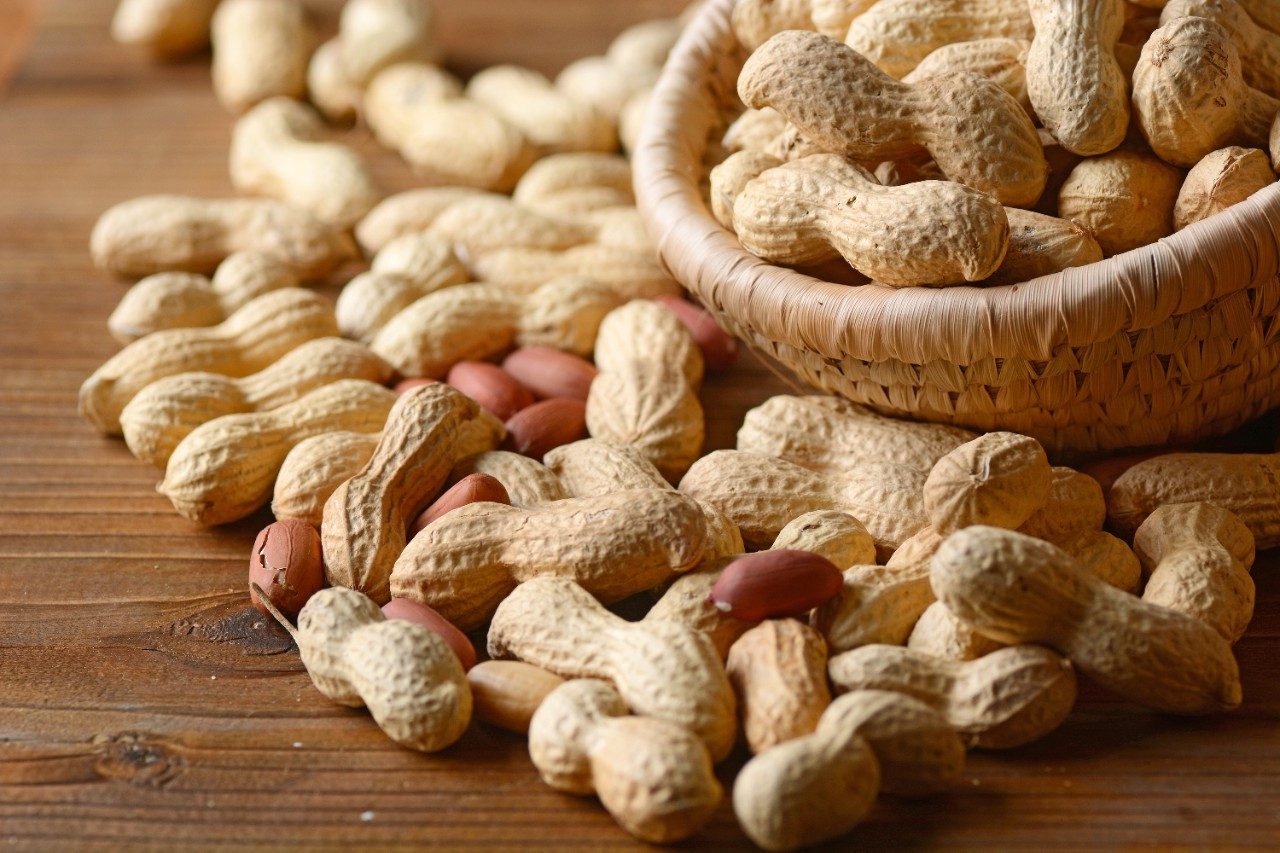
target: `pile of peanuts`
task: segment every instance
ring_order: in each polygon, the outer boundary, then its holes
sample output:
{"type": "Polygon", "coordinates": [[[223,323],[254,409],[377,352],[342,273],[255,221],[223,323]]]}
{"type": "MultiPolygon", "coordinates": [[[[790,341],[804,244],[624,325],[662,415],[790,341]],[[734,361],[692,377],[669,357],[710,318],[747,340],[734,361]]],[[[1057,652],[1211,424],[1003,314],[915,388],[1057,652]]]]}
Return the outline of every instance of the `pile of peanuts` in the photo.
{"type": "MultiPolygon", "coordinates": [[[[597,798],[625,830],[647,841],[671,842],[697,833],[724,798],[715,768],[742,740],[753,755],[733,783],[732,806],[745,833],[764,849],[788,850],[848,833],[881,795],[923,797],[959,783],[968,749],[1013,749],[1051,733],[1073,710],[1077,670],[1131,703],[1171,714],[1217,714],[1242,701],[1232,648],[1253,615],[1253,549],[1280,544],[1278,457],[1175,454],[1083,472],[1053,465],[1033,438],[893,420],[831,396],[776,396],[747,413],[734,448],[703,455],[702,375],[734,364],[736,344],[663,273],[637,219],[626,158],[616,153],[681,25],[675,19],[644,23],[550,81],[522,68],[487,69],[464,86],[437,65],[426,0],[348,0],[336,39],[314,49],[305,11],[290,0],[185,0],[123,0],[113,32],[165,58],[199,48],[212,35],[215,91],[237,117],[229,165],[240,199],[147,196],[107,210],[92,233],[91,252],[101,269],[136,279],[109,321],[123,347],[82,385],[83,417],[164,473],[159,489],[182,516],[202,525],[227,524],[270,505],[277,520],[260,532],[249,557],[250,599],[290,631],[317,690],[337,703],[364,708],[395,743],[428,753],[454,745],[473,719],[527,736],[531,760],[549,786],[597,798]],[[384,199],[358,155],[324,134],[355,115],[417,170],[425,186],[384,199]],[[338,271],[362,254],[372,259],[332,303],[301,285],[338,271]],[[630,622],[608,608],[647,597],[647,615],[630,622]],[[480,661],[470,636],[480,633],[489,659],[480,661]]],[[[853,75],[858,55],[821,36],[749,29],[784,9],[818,18],[819,2],[743,3],[737,21],[744,40],[761,42],[744,81],[802,42],[853,75]]],[[[819,153],[796,161],[820,180],[871,180],[844,158],[819,153]]],[[[743,234],[753,198],[789,168],[778,165],[747,185],[729,209],[743,234]]],[[[880,7],[941,11],[951,2],[881,0],[880,7]]],[[[1019,3],[991,16],[1014,28],[1027,12],[1019,3]]],[[[980,213],[983,194],[943,183],[980,213]]],[[[999,172],[1014,160],[973,156],[970,163],[999,172]]],[[[810,128],[781,130],[802,147],[810,128]]],[[[726,139],[748,137],[744,118],[726,139]]],[[[918,97],[896,82],[891,97],[918,97]]]]}
{"type": "Polygon", "coordinates": [[[758,257],[844,283],[876,282],[891,287],[1018,283],[1137,249],[1230,207],[1275,182],[1280,156],[1280,4],[1267,0],[739,0],[731,21],[740,42],[751,54],[736,83],[745,109],[709,150],[709,203],[718,220],[758,257]]]}

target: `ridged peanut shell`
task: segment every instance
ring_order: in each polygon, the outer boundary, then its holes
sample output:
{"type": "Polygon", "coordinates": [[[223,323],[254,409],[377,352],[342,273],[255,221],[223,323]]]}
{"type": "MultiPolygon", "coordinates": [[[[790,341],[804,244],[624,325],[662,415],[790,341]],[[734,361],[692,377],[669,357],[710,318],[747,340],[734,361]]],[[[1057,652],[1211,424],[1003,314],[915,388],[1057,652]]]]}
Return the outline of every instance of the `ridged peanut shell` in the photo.
{"type": "Polygon", "coordinates": [[[1004,38],[1030,40],[1035,32],[1025,3],[1018,0],[882,0],[853,18],[845,36],[846,43],[867,57],[892,77],[903,77],[935,50],[949,44],[988,38],[1004,38]]]}
{"type": "Polygon", "coordinates": [[[440,383],[415,388],[399,397],[387,417],[379,444],[363,469],[340,486],[326,501],[321,529],[327,576],[332,585],[358,589],[382,604],[390,598],[389,583],[393,564],[405,546],[407,525],[438,493],[456,459],[455,448],[466,422],[478,419],[481,411],[473,401],[448,386],[440,383]]]}
{"type": "Polygon", "coordinates": [[[903,693],[877,690],[858,690],[836,698],[824,713],[818,727],[819,736],[829,731],[854,731],[869,744],[879,764],[882,791],[899,796],[924,796],[953,788],[959,783],[965,765],[965,749],[963,741],[944,716],[924,703],[903,693]]]}
{"type": "Polygon", "coordinates": [[[1108,257],[1151,244],[1173,232],[1173,213],[1183,176],[1181,171],[1149,154],[1120,150],[1102,156],[1085,159],[1074,168],[1060,189],[1058,201],[1060,217],[1073,221],[1090,232],[1108,257]]]}
{"type": "Polygon", "coordinates": [[[660,472],[635,448],[591,438],[578,441],[556,448],[546,454],[543,462],[556,475],[568,494],[576,498],[597,497],[625,490],[651,488],[671,488],[660,472]]]}
{"type": "Polygon", "coordinates": [[[681,490],[719,507],[740,529],[747,544],[757,547],[768,545],[789,521],[810,511],[835,509],[845,511],[862,521],[876,542],[877,551],[887,554],[926,525],[921,495],[925,473],[892,465],[859,465],[839,474],[822,475],[782,460],[751,453],[724,450],[713,452],[694,463],[680,483],[681,490]]]}
{"type": "Polygon", "coordinates": [[[506,450],[489,450],[459,460],[449,475],[451,484],[470,474],[481,473],[491,476],[500,481],[507,490],[512,506],[519,508],[531,508],[567,498],[571,496],[554,472],[534,459],[506,450]]]}
{"type": "Polygon", "coordinates": [[[468,97],[490,108],[526,135],[528,139],[544,153],[571,151],[592,151],[609,152],[615,150],[618,144],[616,128],[607,117],[590,106],[576,101],[557,90],[547,78],[535,71],[511,65],[498,65],[486,69],[474,76],[468,84],[466,91],[468,97]]]}
{"type": "Polygon", "coordinates": [[[957,618],[942,602],[935,601],[926,608],[913,627],[906,643],[907,648],[925,655],[955,661],[966,661],[975,660],[1002,648],[1004,644],[976,632],[973,628],[957,618]]]}
{"type": "Polygon", "coordinates": [[[1017,208],[1006,208],[1010,231],[1009,247],[999,268],[985,283],[990,284],[1017,284],[1067,269],[1097,262],[1103,260],[1103,249],[1086,228],[1069,220],[1017,208]]]}
{"type": "Polygon", "coordinates": [[[120,433],[120,416],[125,406],[148,384],[174,374],[199,371],[241,377],[259,371],[296,347],[312,339],[338,335],[330,303],[315,293],[301,288],[288,288],[268,293],[248,303],[223,322],[213,327],[165,330],[134,341],[100,366],[81,386],[79,398],[80,414],[101,432],[112,435],[120,433]]]}
{"type": "Polygon", "coordinates": [[[655,717],[688,727],[704,741],[714,761],[725,757],[733,745],[736,727],[734,694],[710,640],[693,629],[665,621],[630,623],[612,614],[577,584],[566,578],[538,577],[521,584],[497,607],[488,633],[488,651],[493,658],[517,658],[568,677],[605,679],[613,683],[633,713],[655,717]]]}
{"type": "Polygon", "coordinates": [[[269,501],[276,476],[288,452],[301,440],[333,430],[373,432],[381,428],[396,397],[392,392],[367,380],[343,379],[319,388],[282,407],[264,412],[226,415],[197,427],[179,443],[168,460],[165,476],[157,488],[183,517],[204,525],[222,524],[246,516],[269,501]]]}
{"type": "Polygon", "coordinates": [[[996,271],[1004,257],[1009,238],[1009,224],[1004,209],[987,194],[953,182],[927,181],[895,187],[882,187],[870,173],[843,157],[831,154],[813,154],[764,171],[742,189],[734,201],[732,223],[743,247],[767,260],[787,264],[815,264],[838,254],[856,270],[888,286],[943,285],[982,280],[996,271]]]}
{"type": "Polygon", "coordinates": [[[1028,40],[1017,38],[992,37],[960,41],[940,46],[931,52],[909,73],[902,78],[905,83],[913,83],[925,77],[958,72],[971,73],[991,79],[1018,101],[1026,112],[1033,113],[1028,93],[1026,66],[1027,53],[1031,45],[1028,40]]]}
{"type": "MultiPolygon", "coordinates": [[[[992,195],[1010,206],[1034,205],[1044,188],[1048,167],[1033,124],[1016,100],[991,79],[964,72],[930,76],[905,85],[875,67],[873,60],[824,35],[791,30],[773,37],[751,55],[738,79],[738,93],[748,107],[773,107],[795,125],[805,138],[831,152],[870,162],[893,159],[926,149],[949,179],[992,195]],[[975,114],[987,117],[983,122],[972,121],[975,114]]],[[[1016,35],[1005,31],[989,35],[1016,35]]]]}
{"type": "Polygon", "coordinates": [[[133,277],[168,271],[207,273],[235,251],[254,251],[282,260],[304,277],[323,275],[355,255],[352,238],[300,209],[272,199],[211,199],[170,195],[149,195],[122,202],[105,211],[95,224],[89,244],[95,265],[116,275],[133,277]]]}
{"type": "Polygon", "coordinates": [[[1189,171],[1178,194],[1174,210],[1174,226],[1179,229],[1209,217],[1245,200],[1258,191],[1276,182],[1276,175],[1272,168],[1270,159],[1264,151],[1231,146],[1211,153],[1205,157],[1189,171]]]}
{"type": "Polygon", "coordinates": [[[368,212],[355,227],[355,235],[361,249],[367,254],[375,254],[393,240],[407,234],[420,233],[428,229],[438,215],[458,201],[484,195],[485,191],[469,187],[425,187],[405,191],[387,197],[368,212]]]}
{"type": "Polygon", "coordinates": [[[178,444],[196,427],[223,415],[276,409],[294,402],[315,389],[342,379],[364,379],[383,386],[391,377],[391,367],[361,344],[334,337],[306,342],[257,373],[238,379],[211,373],[185,373],[163,378],[147,386],[126,406],[121,415],[121,427],[127,444],[136,457],[162,467],[178,444]]]}
{"type": "Polygon", "coordinates": [[[1131,536],[1148,516],[1162,505],[1201,502],[1213,504],[1234,513],[1254,535],[1258,550],[1266,550],[1280,544],[1280,458],[1270,454],[1232,454],[1174,453],[1149,459],[1132,466],[1115,480],[1108,495],[1108,521],[1120,535],[1131,536]]]}
{"type": "Polygon", "coordinates": [[[907,694],[941,713],[970,745],[989,749],[1012,748],[1033,742],[1057,728],[1069,714],[1076,698],[1076,678],[1070,662],[1042,646],[1024,645],[1007,647],[970,662],[945,661],[900,646],[869,645],[832,657],[828,671],[838,693],[869,689],[884,690],[907,694]]]}
{"type": "Polygon", "coordinates": [[[866,463],[890,463],[928,472],[938,460],[962,444],[976,437],[972,432],[956,427],[899,420],[885,417],[866,408],[836,397],[778,395],[748,411],[737,434],[737,450],[774,456],[817,471],[835,472],[866,463]]]}
{"type": "Polygon", "coordinates": [[[508,248],[491,251],[470,260],[469,265],[477,279],[527,294],[551,280],[567,276],[588,277],[611,289],[623,300],[646,299],[661,295],[679,295],[679,285],[663,270],[651,252],[641,253],[596,242],[591,242],[562,251],[521,248],[508,248]]]}
{"type": "Polygon", "coordinates": [[[812,732],[831,699],[826,676],[827,649],[822,637],[806,625],[793,619],[766,620],[748,631],[735,641],[728,654],[726,670],[738,696],[744,734],[752,752],[759,754],[780,744],[812,732]]]}
{"type": "Polygon", "coordinates": [[[380,439],[379,434],[338,431],[315,436],[298,443],[286,455],[276,479],[271,506],[273,515],[278,519],[299,519],[319,527],[322,522],[324,504],[336,488],[364,467],[380,439]]]}
{"type": "Polygon", "coordinates": [[[424,296],[394,316],[373,338],[371,348],[405,376],[442,378],[453,365],[461,361],[484,359],[508,348],[516,336],[522,300],[510,291],[490,285],[474,284],[466,286],[451,287],[424,296]]]}
{"type": "Polygon", "coordinates": [[[1208,503],[1163,505],[1147,518],[1135,535],[1135,549],[1148,577],[1142,600],[1195,617],[1211,627],[1232,644],[1244,634],[1254,611],[1255,585],[1248,571],[1254,559],[1253,536],[1239,519],[1229,511],[1208,503]]]}
{"type": "Polygon", "coordinates": [[[992,432],[961,445],[938,461],[930,472],[923,488],[924,505],[932,527],[945,534],[977,523],[1017,529],[1045,502],[1049,492],[1052,471],[1043,447],[1033,438],[1006,432],[992,432]]]}
{"type": "Polygon", "coordinates": [[[1081,672],[1125,699],[1168,713],[1197,714],[1220,712],[1237,706],[1242,701],[1238,669],[1229,645],[1216,631],[1193,617],[1144,602],[1107,584],[1053,545],[1009,531],[977,525],[952,535],[933,558],[931,581],[936,594],[960,618],[991,638],[1010,643],[1043,643],[1063,652],[1081,672]]]}
{"type": "Polygon", "coordinates": [[[535,507],[522,508],[493,503],[472,504],[453,511],[422,530],[397,559],[391,577],[391,595],[423,602],[464,630],[480,626],[517,585],[538,576],[568,577],[606,605],[653,587],[696,564],[703,552],[704,520],[700,509],[692,499],[671,490],[646,489],[613,493],[602,497],[563,500],[535,507]]]}
{"type": "Polygon", "coordinates": [[[1044,127],[1067,149],[1083,156],[1106,153],[1123,143],[1130,121],[1128,78],[1116,59],[1115,49],[1125,24],[1125,0],[1029,0],[1027,5],[1036,32],[1026,59],[1027,86],[1030,100],[1044,127]]]}

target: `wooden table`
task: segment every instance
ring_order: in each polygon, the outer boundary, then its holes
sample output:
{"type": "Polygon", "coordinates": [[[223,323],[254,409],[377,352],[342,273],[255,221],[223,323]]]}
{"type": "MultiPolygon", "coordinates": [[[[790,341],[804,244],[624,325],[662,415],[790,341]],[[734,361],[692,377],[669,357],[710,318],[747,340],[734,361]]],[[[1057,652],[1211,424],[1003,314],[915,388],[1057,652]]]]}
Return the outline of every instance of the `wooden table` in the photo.
{"type": "MultiPolygon", "coordinates": [[[[558,795],[539,783],[519,738],[477,725],[444,755],[423,756],[396,747],[360,712],[339,708],[315,693],[287,641],[244,605],[246,552],[265,514],[221,530],[203,531],[180,519],[153,489],[158,473],[130,457],[122,443],[99,437],[76,416],[76,391],[82,379],[115,350],[104,321],[125,286],[91,269],[85,245],[94,218],[110,204],[143,193],[229,194],[225,163],[230,121],[209,93],[207,60],[155,67],[107,40],[110,0],[52,0],[0,109],[0,842],[18,848],[445,845],[621,847],[632,843],[593,801],[558,795]]],[[[917,803],[883,801],[849,842],[874,846],[1023,847],[1280,844],[1280,585],[1274,555],[1256,566],[1260,602],[1252,629],[1238,647],[1247,704],[1232,715],[1203,720],[1171,720],[1125,706],[1086,686],[1078,711],[1060,731],[1034,746],[1008,753],[973,753],[964,786],[947,796],[917,803]]],[[[599,51],[626,23],[679,8],[682,0],[437,0],[449,54],[460,71],[513,60],[550,72],[577,55],[599,51]]],[[[746,364],[706,388],[712,447],[730,446],[744,410],[783,387],[758,365],[746,364]]],[[[25,46],[35,0],[0,0],[0,74],[25,46]]],[[[413,185],[396,159],[353,133],[390,189],[413,185]]],[[[745,845],[726,804],[698,840],[719,848],[745,845]]]]}

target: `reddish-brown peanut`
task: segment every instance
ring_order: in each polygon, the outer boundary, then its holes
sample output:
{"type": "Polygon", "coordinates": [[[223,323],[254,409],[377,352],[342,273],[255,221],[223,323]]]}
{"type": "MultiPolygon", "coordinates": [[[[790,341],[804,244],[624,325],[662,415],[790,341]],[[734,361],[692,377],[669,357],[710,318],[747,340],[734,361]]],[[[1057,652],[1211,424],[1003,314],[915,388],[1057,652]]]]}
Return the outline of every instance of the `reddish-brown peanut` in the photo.
{"type": "Polygon", "coordinates": [[[477,656],[474,647],[468,638],[460,630],[429,606],[409,599],[394,598],[382,607],[382,612],[386,619],[400,619],[421,625],[442,638],[457,657],[464,670],[468,670],[475,665],[477,656]]]}
{"type": "Polygon", "coordinates": [[[259,533],[252,549],[249,564],[249,578],[251,589],[251,599],[255,607],[265,615],[271,615],[253,587],[254,583],[279,610],[294,617],[311,596],[325,585],[324,568],[319,534],[315,527],[305,522],[296,520],[284,520],[271,523],[259,533]]]}
{"type": "Polygon", "coordinates": [[[505,486],[496,478],[486,473],[474,473],[464,477],[447,490],[414,520],[410,527],[409,533],[410,539],[428,525],[447,513],[459,507],[478,502],[492,502],[510,505],[510,498],[505,486]]]}
{"type": "Polygon", "coordinates": [[[473,399],[483,408],[504,421],[535,402],[533,394],[502,368],[486,362],[465,361],[456,364],[449,370],[446,381],[452,386],[473,399]]]}
{"type": "Polygon", "coordinates": [[[580,400],[568,398],[550,398],[523,409],[505,423],[508,433],[504,447],[526,456],[540,460],[548,451],[586,436],[585,403],[580,400]]]}
{"type": "Polygon", "coordinates": [[[542,400],[559,397],[586,400],[590,387],[598,372],[592,364],[573,354],[550,347],[540,346],[518,348],[504,360],[502,368],[542,400]]]}
{"type": "Polygon", "coordinates": [[[812,552],[782,548],[737,558],[721,572],[709,595],[711,602],[724,614],[741,620],[752,621],[804,613],[824,603],[839,593],[842,586],[842,572],[829,560],[812,552]]]}

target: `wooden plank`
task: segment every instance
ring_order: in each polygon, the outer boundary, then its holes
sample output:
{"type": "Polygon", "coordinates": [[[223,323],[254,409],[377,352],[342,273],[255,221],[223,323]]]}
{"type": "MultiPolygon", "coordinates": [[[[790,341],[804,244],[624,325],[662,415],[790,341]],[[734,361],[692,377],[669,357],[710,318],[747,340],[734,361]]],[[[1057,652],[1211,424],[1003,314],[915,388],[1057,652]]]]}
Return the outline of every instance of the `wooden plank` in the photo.
{"type": "MultiPolygon", "coordinates": [[[[78,383],[115,349],[103,322],[126,286],[91,269],[85,247],[95,217],[110,204],[145,192],[230,193],[225,164],[230,121],[209,92],[207,57],[156,67],[107,40],[111,0],[61,0],[44,10],[44,24],[0,109],[0,835],[7,847],[68,849],[363,846],[636,847],[591,800],[562,796],[540,784],[518,738],[475,725],[454,749],[425,757],[391,745],[362,713],[335,706],[316,694],[281,634],[244,606],[244,556],[266,513],[218,531],[201,531],[175,515],[153,488],[159,473],[132,459],[121,443],[96,436],[75,414],[78,383]]],[[[1063,729],[1038,744],[1006,754],[974,753],[962,789],[922,803],[884,799],[848,842],[877,847],[1233,846],[1275,843],[1280,822],[1280,579],[1274,554],[1258,561],[1259,612],[1239,650],[1247,704],[1235,714],[1208,720],[1172,720],[1128,707],[1085,684],[1079,710],[1063,729]]],[[[463,73],[500,60],[530,64],[550,73],[574,57],[599,49],[631,21],[678,9],[682,0],[540,0],[438,0],[443,37],[455,66],[463,73]]],[[[750,359],[728,376],[710,378],[705,391],[710,447],[730,446],[744,410],[785,386],[750,359]]],[[[414,185],[407,168],[360,131],[348,133],[390,190],[414,185]]],[[[698,840],[718,848],[746,847],[727,803],[698,840]]],[[[10,6],[0,2],[0,65],[24,43],[10,6]]],[[[745,756],[738,754],[720,772],[727,784],[745,756]]],[[[1255,430],[1241,446],[1261,446],[1270,440],[1255,430]]]]}

